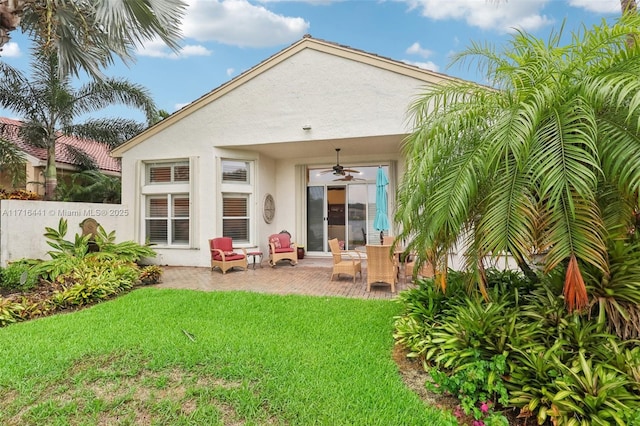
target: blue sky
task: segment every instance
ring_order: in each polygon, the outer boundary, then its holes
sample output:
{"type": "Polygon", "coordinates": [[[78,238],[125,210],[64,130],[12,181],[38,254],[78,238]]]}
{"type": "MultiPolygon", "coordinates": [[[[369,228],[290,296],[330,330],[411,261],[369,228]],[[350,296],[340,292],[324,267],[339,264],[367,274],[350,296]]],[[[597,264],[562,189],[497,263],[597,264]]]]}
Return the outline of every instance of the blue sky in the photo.
{"type": "MultiPolygon", "coordinates": [[[[136,62],[128,66],[118,64],[104,72],[107,76],[125,78],[148,88],[159,108],[173,112],[297,41],[305,34],[454,76],[484,83],[482,76],[465,66],[448,67],[451,55],[468,47],[471,41],[499,45],[508,40],[515,27],[545,38],[564,23],[567,36],[584,25],[591,26],[605,19],[612,21],[620,16],[620,0],[313,0],[185,0],[189,6],[182,24],[184,37],[179,53],[172,52],[160,43],[149,42],[138,51],[136,62]]],[[[19,31],[13,31],[11,41],[0,53],[0,60],[29,73],[29,42],[19,31]]],[[[0,115],[18,119],[11,112],[0,110],[0,115]]]]}

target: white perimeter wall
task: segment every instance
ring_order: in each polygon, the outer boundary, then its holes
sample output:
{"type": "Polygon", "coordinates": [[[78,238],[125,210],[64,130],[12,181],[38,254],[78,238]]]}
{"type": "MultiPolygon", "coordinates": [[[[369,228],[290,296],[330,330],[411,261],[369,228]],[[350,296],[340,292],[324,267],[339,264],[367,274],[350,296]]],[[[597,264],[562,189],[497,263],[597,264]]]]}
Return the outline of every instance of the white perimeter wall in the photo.
{"type": "Polygon", "coordinates": [[[68,229],[65,240],[74,241],[76,234],[81,234],[82,230],[79,225],[85,219],[90,217],[95,219],[107,232],[115,231],[117,242],[130,239],[123,236],[130,235],[131,217],[132,213],[126,205],[116,204],[82,203],[21,200],[0,200],[0,266],[5,267],[8,262],[24,258],[49,259],[47,252],[52,248],[46,243],[45,232],[45,227],[58,228],[58,223],[62,217],[68,221],[68,229]]]}

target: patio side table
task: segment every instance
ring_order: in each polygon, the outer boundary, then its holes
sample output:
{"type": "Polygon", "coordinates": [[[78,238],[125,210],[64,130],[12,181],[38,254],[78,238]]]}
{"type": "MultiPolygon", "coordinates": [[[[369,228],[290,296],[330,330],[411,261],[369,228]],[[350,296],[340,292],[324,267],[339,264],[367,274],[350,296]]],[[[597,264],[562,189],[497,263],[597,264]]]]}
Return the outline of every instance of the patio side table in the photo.
{"type": "Polygon", "coordinates": [[[254,271],[255,270],[256,262],[256,258],[259,257],[259,262],[258,262],[261,268],[262,268],[263,253],[260,251],[252,251],[254,252],[249,252],[248,251],[247,256],[252,258],[253,259],[252,263],[254,271]]]}

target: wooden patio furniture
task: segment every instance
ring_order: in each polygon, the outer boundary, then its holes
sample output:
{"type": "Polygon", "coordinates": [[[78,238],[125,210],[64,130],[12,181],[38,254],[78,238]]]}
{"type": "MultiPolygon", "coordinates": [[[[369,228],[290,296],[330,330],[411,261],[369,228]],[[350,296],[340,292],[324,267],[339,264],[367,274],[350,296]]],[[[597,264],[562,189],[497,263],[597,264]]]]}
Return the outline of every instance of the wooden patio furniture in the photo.
{"type": "Polygon", "coordinates": [[[375,283],[385,283],[390,284],[392,293],[395,293],[395,288],[398,278],[398,263],[395,255],[392,251],[392,245],[366,245],[367,261],[367,291],[371,291],[371,285],[375,283]]]}
{"type": "Polygon", "coordinates": [[[274,234],[270,235],[269,240],[269,255],[268,262],[271,267],[274,267],[280,260],[288,260],[292,266],[296,265],[298,261],[297,245],[291,241],[290,234],[282,232],[284,233],[274,234]]]}
{"type": "Polygon", "coordinates": [[[247,254],[245,248],[241,249],[243,253],[237,253],[234,251],[232,238],[228,237],[217,237],[209,240],[211,256],[211,270],[217,267],[221,270],[224,275],[228,269],[235,267],[243,268],[246,272],[248,265],[247,254]]]}
{"type": "Polygon", "coordinates": [[[433,266],[429,261],[425,259],[424,262],[419,269],[416,269],[416,265],[419,260],[414,252],[409,255],[410,258],[411,259],[404,264],[404,282],[406,283],[413,280],[419,276],[426,278],[430,278],[434,277],[435,273],[433,266]]]}
{"type": "Polygon", "coordinates": [[[360,273],[360,279],[362,280],[361,254],[357,251],[345,250],[341,250],[338,238],[329,240],[329,244],[333,259],[333,271],[330,280],[332,281],[335,275],[346,274],[353,276],[353,281],[355,284],[357,273],[360,273]]]}

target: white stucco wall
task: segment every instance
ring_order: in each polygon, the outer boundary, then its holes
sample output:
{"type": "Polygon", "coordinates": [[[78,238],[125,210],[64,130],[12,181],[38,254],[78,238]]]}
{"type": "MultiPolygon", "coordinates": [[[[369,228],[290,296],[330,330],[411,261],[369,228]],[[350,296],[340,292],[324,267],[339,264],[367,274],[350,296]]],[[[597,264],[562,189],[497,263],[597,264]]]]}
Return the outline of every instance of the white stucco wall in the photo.
{"type": "Polygon", "coordinates": [[[313,139],[320,140],[407,133],[406,112],[411,102],[424,86],[425,82],[361,63],[311,50],[305,50],[275,67],[270,69],[235,89],[230,93],[185,118],[177,126],[172,126],[160,140],[153,143],[167,143],[174,138],[182,138],[185,127],[189,129],[195,139],[208,138],[217,146],[229,146],[305,140],[301,125],[310,124],[313,129],[313,139]]]}
{"type": "Polygon", "coordinates": [[[43,259],[49,259],[47,252],[51,249],[43,235],[46,227],[57,229],[61,218],[67,219],[68,230],[65,240],[74,241],[76,234],[83,234],[79,223],[89,217],[93,218],[108,232],[115,231],[117,242],[128,240],[127,236],[132,223],[132,211],[124,204],[75,203],[71,202],[57,202],[22,200],[0,200],[0,266],[6,266],[8,262],[24,258],[43,259]]]}
{"type": "MultiPolygon", "coordinates": [[[[300,197],[304,197],[306,188],[296,187],[296,165],[330,165],[336,162],[332,145],[345,147],[357,139],[360,145],[369,138],[392,135],[397,139],[408,132],[406,116],[408,106],[425,85],[424,81],[372,66],[307,48],[157,132],[150,138],[126,151],[122,157],[123,203],[134,207],[130,238],[142,241],[140,175],[143,162],[193,157],[197,166],[194,175],[196,180],[192,200],[193,241],[190,248],[158,248],[157,264],[208,266],[210,262],[207,239],[221,235],[220,190],[217,158],[243,158],[255,161],[256,168],[253,203],[254,245],[267,255],[267,236],[286,228],[292,235],[294,240],[304,243],[301,224],[300,197]],[[280,156],[277,149],[260,153],[257,146],[276,143],[291,143],[301,147],[333,140],[323,151],[323,157],[311,156],[280,156]],[[266,193],[272,194],[276,202],[276,214],[272,224],[266,224],[262,217],[262,204],[266,193]],[[310,124],[313,130],[309,132],[302,129],[302,124],[310,124]]],[[[402,171],[404,166],[397,142],[392,150],[358,149],[359,155],[342,155],[341,163],[372,165],[394,161],[402,171]]]]}

